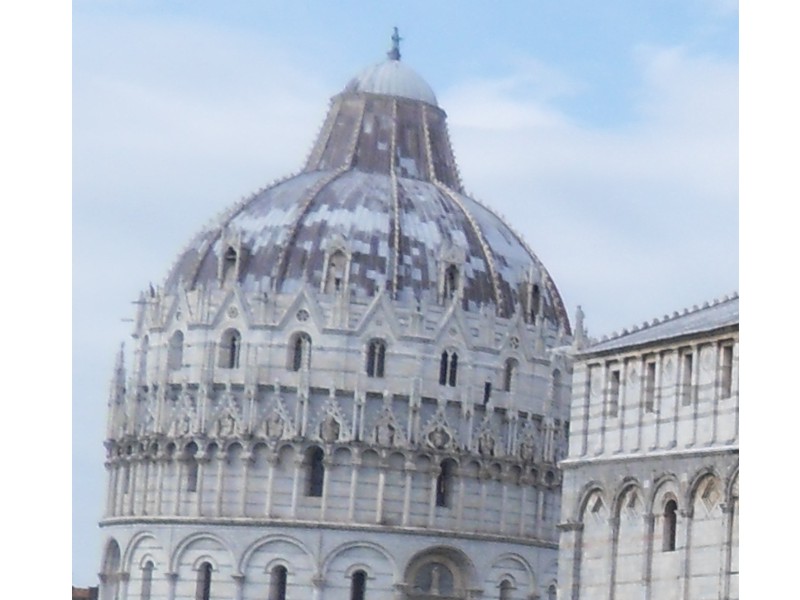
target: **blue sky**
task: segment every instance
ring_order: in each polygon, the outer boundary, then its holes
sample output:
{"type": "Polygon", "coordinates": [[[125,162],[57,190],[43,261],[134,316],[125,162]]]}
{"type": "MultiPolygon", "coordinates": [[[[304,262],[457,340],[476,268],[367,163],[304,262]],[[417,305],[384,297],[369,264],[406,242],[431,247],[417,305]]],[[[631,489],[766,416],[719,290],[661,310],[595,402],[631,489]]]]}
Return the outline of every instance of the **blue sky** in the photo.
{"type": "Polygon", "coordinates": [[[129,337],[136,295],[152,281],[157,285],[192,234],[231,203],[267,183],[300,168],[325,115],[329,98],[363,67],[383,59],[395,24],[401,32],[403,60],[429,81],[447,115],[455,153],[467,190],[506,217],[547,265],[571,313],[581,304],[591,336],[598,336],[738,290],[738,12],[736,3],[723,0],[432,2],[115,2],[74,0],[72,37],[73,451],[73,584],[94,585],[99,565],[101,534],[97,526],[105,491],[103,442],[107,393],[116,349],[129,337]]]}

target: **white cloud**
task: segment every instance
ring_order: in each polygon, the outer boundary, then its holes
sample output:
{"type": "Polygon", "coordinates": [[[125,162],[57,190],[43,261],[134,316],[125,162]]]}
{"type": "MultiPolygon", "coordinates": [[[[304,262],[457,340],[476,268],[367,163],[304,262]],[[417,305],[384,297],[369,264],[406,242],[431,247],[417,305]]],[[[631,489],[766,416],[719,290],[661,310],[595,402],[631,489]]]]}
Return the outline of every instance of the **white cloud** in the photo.
{"type": "Polygon", "coordinates": [[[738,286],[737,204],[738,200],[737,66],[690,53],[680,48],[641,48],[636,52],[642,80],[635,113],[629,123],[615,129],[601,129],[577,124],[552,101],[517,95],[505,81],[474,82],[441,95],[448,112],[456,152],[467,187],[513,222],[548,266],[570,307],[582,302],[588,321],[600,324],[599,332],[626,325],[629,318],[641,319],[728,292],[738,286]]]}

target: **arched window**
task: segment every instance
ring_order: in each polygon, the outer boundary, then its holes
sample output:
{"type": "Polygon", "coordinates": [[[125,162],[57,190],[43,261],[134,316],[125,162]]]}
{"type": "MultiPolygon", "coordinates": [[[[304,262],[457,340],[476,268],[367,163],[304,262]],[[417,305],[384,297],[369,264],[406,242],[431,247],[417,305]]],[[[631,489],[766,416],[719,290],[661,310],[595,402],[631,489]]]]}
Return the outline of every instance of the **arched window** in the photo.
{"type": "Polygon", "coordinates": [[[386,345],[383,340],[372,340],[369,344],[367,354],[367,363],[366,368],[368,377],[373,377],[380,378],[384,377],[384,372],[386,345]]]}
{"type": "Polygon", "coordinates": [[[665,504],[664,515],[664,523],[663,546],[663,551],[674,551],[676,547],[677,517],[677,504],[675,500],[670,500],[665,504]]]}
{"type": "Polygon", "coordinates": [[[548,600],[557,600],[557,588],[555,584],[551,584],[548,588],[548,600]]]}
{"type": "Polygon", "coordinates": [[[312,446],[306,452],[307,481],[306,490],[306,495],[312,497],[321,497],[323,493],[324,477],[324,466],[323,462],[324,454],[322,449],[316,446],[312,446]]]}
{"type": "Polygon", "coordinates": [[[533,284],[531,288],[529,312],[529,316],[531,324],[535,324],[541,300],[541,294],[539,286],[537,284],[533,284]]]}
{"type": "Polygon", "coordinates": [[[222,280],[225,281],[231,280],[236,278],[237,253],[235,249],[229,246],[224,254],[222,268],[222,280]]]}
{"type": "Polygon", "coordinates": [[[503,383],[503,387],[504,391],[510,392],[511,391],[514,378],[518,365],[518,361],[512,358],[508,358],[505,362],[503,383]]]}
{"type": "Polygon", "coordinates": [[[140,600],[151,600],[152,576],[153,578],[154,563],[151,561],[147,561],[142,570],[142,579],[140,600]]]}
{"type": "Polygon", "coordinates": [[[219,366],[222,368],[234,369],[239,367],[241,344],[241,334],[235,329],[229,329],[224,332],[220,343],[219,360],[219,366]]]}
{"type": "Polygon", "coordinates": [[[351,577],[351,600],[365,600],[367,575],[365,571],[361,570],[356,570],[351,577]]]}
{"type": "Polygon", "coordinates": [[[196,591],[196,600],[210,600],[210,596],[212,575],[213,566],[208,562],[203,562],[198,571],[196,591]]]}
{"type": "Polygon", "coordinates": [[[347,257],[342,250],[337,250],[329,256],[325,279],[324,292],[329,294],[338,292],[343,289],[347,267],[347,257]]]}
{"type": "Polygon", "coordinates": [[[457,292],[458,288],[459,273],[456,265],[451,264],[445,269],[443,291],[443,297],[446,301],[454,298],[457,292]]]}
{"type": "Polygon", "coordinates": [[[272,568],[270,575],[270,581],[269,596],[268,600],[286,600],[287,580],[287,568],[279,565],[272,568]]]}
{"type": "Polygon", "coordinates": [[[193,442],[187,446],[186,451],[187,456],[186,463],[187,473],[186,488],[187,492],[197,492],[198,482],[199,467],[196,455],[198,448],[196,444],[193,442]]]}
{"type": "Polygon", "coordinates": [[[513,588],[511,583],[507,578],[500,583],[499,590],[499,600],[511,600],[511,592],[513,588]]]}
{"type": "Polygon", "coordinates": [[[440,362],[439,383],[441,385],[448,385],[454,387],[457,382],[458,355],[453,351],[444,351],[441,356],[440,362]]]}
{"type": "Polygon", "coordinates": [[[294,336],[290,345],[290,368],[294,371],[310,368],[311,344],[312,344],[310,336],[306,333],[302,332],[294,336]]]}
{"type": "Polygon", "coordinates": [[[168,369],[172,371],[182,368],[183,356],[184,334],[179,330],[174,332],[169,341],[168,348],[168,358],[167,356],[168,369]]]}
{"type": "Polygon", "coordinates": [[[440,471],[436,483],[436,506],[443,507],[447,507],[451,506],[452,491],[453,485],[453,478],[455,467],[455,463],[450,459],[446,459],[440,463],[440,471]]]}

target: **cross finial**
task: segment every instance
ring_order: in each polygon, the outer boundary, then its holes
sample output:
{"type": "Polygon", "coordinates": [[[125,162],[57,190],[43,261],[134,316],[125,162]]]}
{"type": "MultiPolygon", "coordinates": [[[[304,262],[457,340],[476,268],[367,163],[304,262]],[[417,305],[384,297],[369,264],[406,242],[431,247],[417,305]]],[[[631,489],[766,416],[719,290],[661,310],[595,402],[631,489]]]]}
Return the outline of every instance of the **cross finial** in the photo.
{"type": "Polygon", "coordinates": [[[387,54],[390,60],[400,60],[401,56],[399,45],[402,39],[399,35],[398,28],[395,26],[393,29],[393,34],[391,38],[392,42],[392,46],[391,50],[387,54]]]}

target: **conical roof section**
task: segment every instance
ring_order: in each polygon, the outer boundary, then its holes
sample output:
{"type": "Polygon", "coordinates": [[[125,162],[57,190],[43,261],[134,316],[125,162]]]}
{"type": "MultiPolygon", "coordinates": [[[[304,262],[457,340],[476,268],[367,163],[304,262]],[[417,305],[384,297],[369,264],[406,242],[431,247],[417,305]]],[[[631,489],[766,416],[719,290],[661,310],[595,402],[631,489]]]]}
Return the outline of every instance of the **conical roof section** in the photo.
{"type": "Polygon", "coordinates": [[[326,275],[333,254],[341,251],[346,258],[345,286],[352,301],[363,301],[386,289],[394,300],[405,302],[442,302],[444,274],[450,268],[458,269],[458,301],[466,311],[478,311],[493,305],[499,316],[533,313],[569,333],[570,326],[560,295],[544,266],[517,234],[487,207],[464,194],[447,129],[445,112],[436,105],[435,96],[423,79],[401,63],[396,41],[387,61],[361,72],[335,97],[303,171],[257,193],[231,209],[219,221],[196,237],[179,259],[166,281],[166,290],[210,288],[229,285],[227,263],[236,264],[236,281],[244,292],[293,293],[305,286],[327,294],[326,275]]]}
{"type": "Polygon", "coordinates": [[[330,111],[305,167],[305,171],[326,170],[349,167],[372,173],[378,173],[441,183],[455,190],[462,188],[446,125],[446,113],[437,106],[435,95],[429,85],[414,71],[400,61],[399,50],[392,49],[387,60],[364,70],[347,84],[341,94],[333,98],[330,111]]]}

